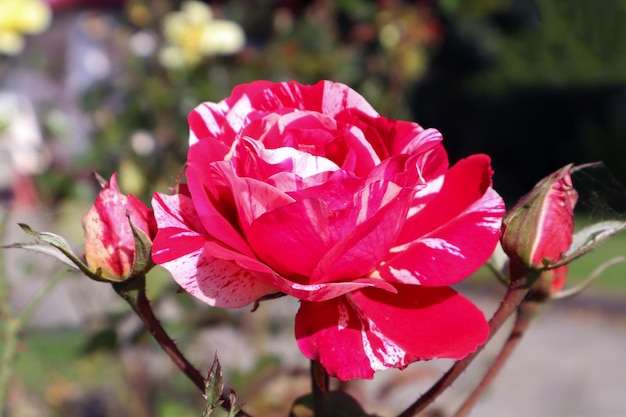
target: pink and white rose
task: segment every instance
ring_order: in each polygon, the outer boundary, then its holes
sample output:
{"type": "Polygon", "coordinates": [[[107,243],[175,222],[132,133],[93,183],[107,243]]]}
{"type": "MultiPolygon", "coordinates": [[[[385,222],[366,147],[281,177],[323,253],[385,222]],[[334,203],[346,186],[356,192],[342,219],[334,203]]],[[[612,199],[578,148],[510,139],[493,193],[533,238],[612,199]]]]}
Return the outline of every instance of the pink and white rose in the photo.
{"type": "Polygon", "coordinates": [[[487,340],[488,329],[483,313],[468,300],[449,287],[470,275],[489,258],[498,240],[504,202],[491,187],[490,159],[485,155],[473,155],[450,167],[438,130],[423,128],[415,123],[383,118],[356,92],[342,84],[323,81],[313,85],[260,81],[235,87],[230,97],[218,103],[203,103],[189,114],[190,138],[186,179],[174,195],[156,193],[152,201],[159,230],[153,245],[153,260],[168,269],[183,289],[209,305],[227,308],[242,307],[270,294],[283,293],[302,300],[295,324],[295,336],[304,356],[319,361],[330,374],[340,379],[371,378],[376,370],[404,367],[413,361],[440,358],[461,359],[487,340]]]}

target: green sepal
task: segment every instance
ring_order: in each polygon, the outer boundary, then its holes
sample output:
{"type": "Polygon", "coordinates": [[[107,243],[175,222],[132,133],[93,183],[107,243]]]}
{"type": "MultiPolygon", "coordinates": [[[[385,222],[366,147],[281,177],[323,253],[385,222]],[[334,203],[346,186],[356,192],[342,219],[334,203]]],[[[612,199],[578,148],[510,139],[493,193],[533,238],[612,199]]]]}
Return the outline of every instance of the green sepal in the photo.
{"type": "Polygon", "coordinates": [[[128,219],[134,238],[135,251],[132,269],[131,273],[131,277],[139,275],[144,275],[155,266],[151,256],[152,248],[152,242],[148,235],[142,230],[136,227],[131,220],[128,214],[128,219]]]}

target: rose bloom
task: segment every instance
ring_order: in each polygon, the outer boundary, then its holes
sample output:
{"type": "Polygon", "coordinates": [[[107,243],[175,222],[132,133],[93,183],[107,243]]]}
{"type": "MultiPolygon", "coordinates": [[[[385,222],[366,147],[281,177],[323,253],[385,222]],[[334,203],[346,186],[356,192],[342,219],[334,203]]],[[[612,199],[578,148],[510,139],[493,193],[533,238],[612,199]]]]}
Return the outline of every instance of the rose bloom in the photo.
{"type": "Polygon", "coordinates": [[[437,358],[462,358],[486,341],[488,329],[483,313],[449,286],[467,277],[489,258],[497,242],[505,204],[491,186],[490,158],[476,154],[449,168],[440,132],[408,122],[383,118],[357,93],[345,85],[324,81],[309,86],[291,82],[275,83],[260,81],[235,87],[230,97],[218,103],[203,103],[189,114],[190,140],[185,184],[180,184],[177,195],[155,194],[153,204],[159,230],[153,248],[153,260],[168,269],[182,288],[208,305],[230,308],[243,307],[263,297],[281,292],[302,300],[295,322],[295,334],[300,351],[308,358],[319,361],[329,374],[343,380],[372,377],[375,371],[393,367],[403,368],[413,361],[437,358]]]}

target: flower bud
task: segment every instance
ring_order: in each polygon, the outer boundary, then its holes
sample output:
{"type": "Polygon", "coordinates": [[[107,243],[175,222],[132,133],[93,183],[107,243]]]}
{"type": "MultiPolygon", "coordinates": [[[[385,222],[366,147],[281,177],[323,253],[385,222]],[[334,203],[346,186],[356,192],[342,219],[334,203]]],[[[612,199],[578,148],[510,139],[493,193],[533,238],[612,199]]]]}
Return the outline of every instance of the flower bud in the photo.
{"type": "Polygon", "coordinates": [[[85,256],[88,267],[94,274],[102,280],[114,282],[124,281],[133,276],[145,274],[153,265],[151,258],[151,251],[152,241],[156,233],[156,224],[152,210],[147,207],[132,195],[122,195],[116,181],[116,173],[110,179],[99,194],[93,206],[83,218],[82,223],[85,233],[85,256]]]}
{"type": "Polygon", "coordinates": [[[572,184],[570,175],[573,165],[569,164],[543,179],[527,194],[523,196],[504,218],[501,233],[501,241],[504,251],[511,258],[511,263],[534,269],[541,269],[547,265],[558,262],[571,245],[573,240],[574,220],[573,210],[577,200],[578,195],[572,184]]]}

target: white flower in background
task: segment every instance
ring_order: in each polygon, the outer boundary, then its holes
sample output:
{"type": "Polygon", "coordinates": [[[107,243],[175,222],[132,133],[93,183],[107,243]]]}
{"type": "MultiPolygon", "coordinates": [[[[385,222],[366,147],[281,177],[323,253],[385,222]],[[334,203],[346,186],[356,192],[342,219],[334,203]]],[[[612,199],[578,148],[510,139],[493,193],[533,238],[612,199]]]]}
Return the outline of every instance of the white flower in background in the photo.
{"type": "Polygon", "coordinates": [[[39,0],[0,0],[0,54],[7,54],[12,55],[20,53],[24,47],[24,34],[35,34],[40,33],[47,29],[51,21],[51,14],[50,7],[45,3],[39,0]]]}
{"type": "Polygon", "coordinates": [[[7,91],[0,91],[0,189],[9,187],[13,180],[14,174],[27,176],[43,173],[50,163],[50,155],[44,143],[39,124],[32,102],[28,97],[7,91]]]}
{"type": "Polygon", "coordinates": [[[159,57],[162,64],[169,68],[177,68],[192,67],[198,64],[204,57],[216,55],[228,55],[233,54],[241,50],[245,44],[245,34],[240,25],[233,21],[214,19],[212,10],[207,4],[193,0],[184,1],[179,11],[171,12],[165,18],[163,24],[163,30],[167,45],[161,51],[159,57]]]}

